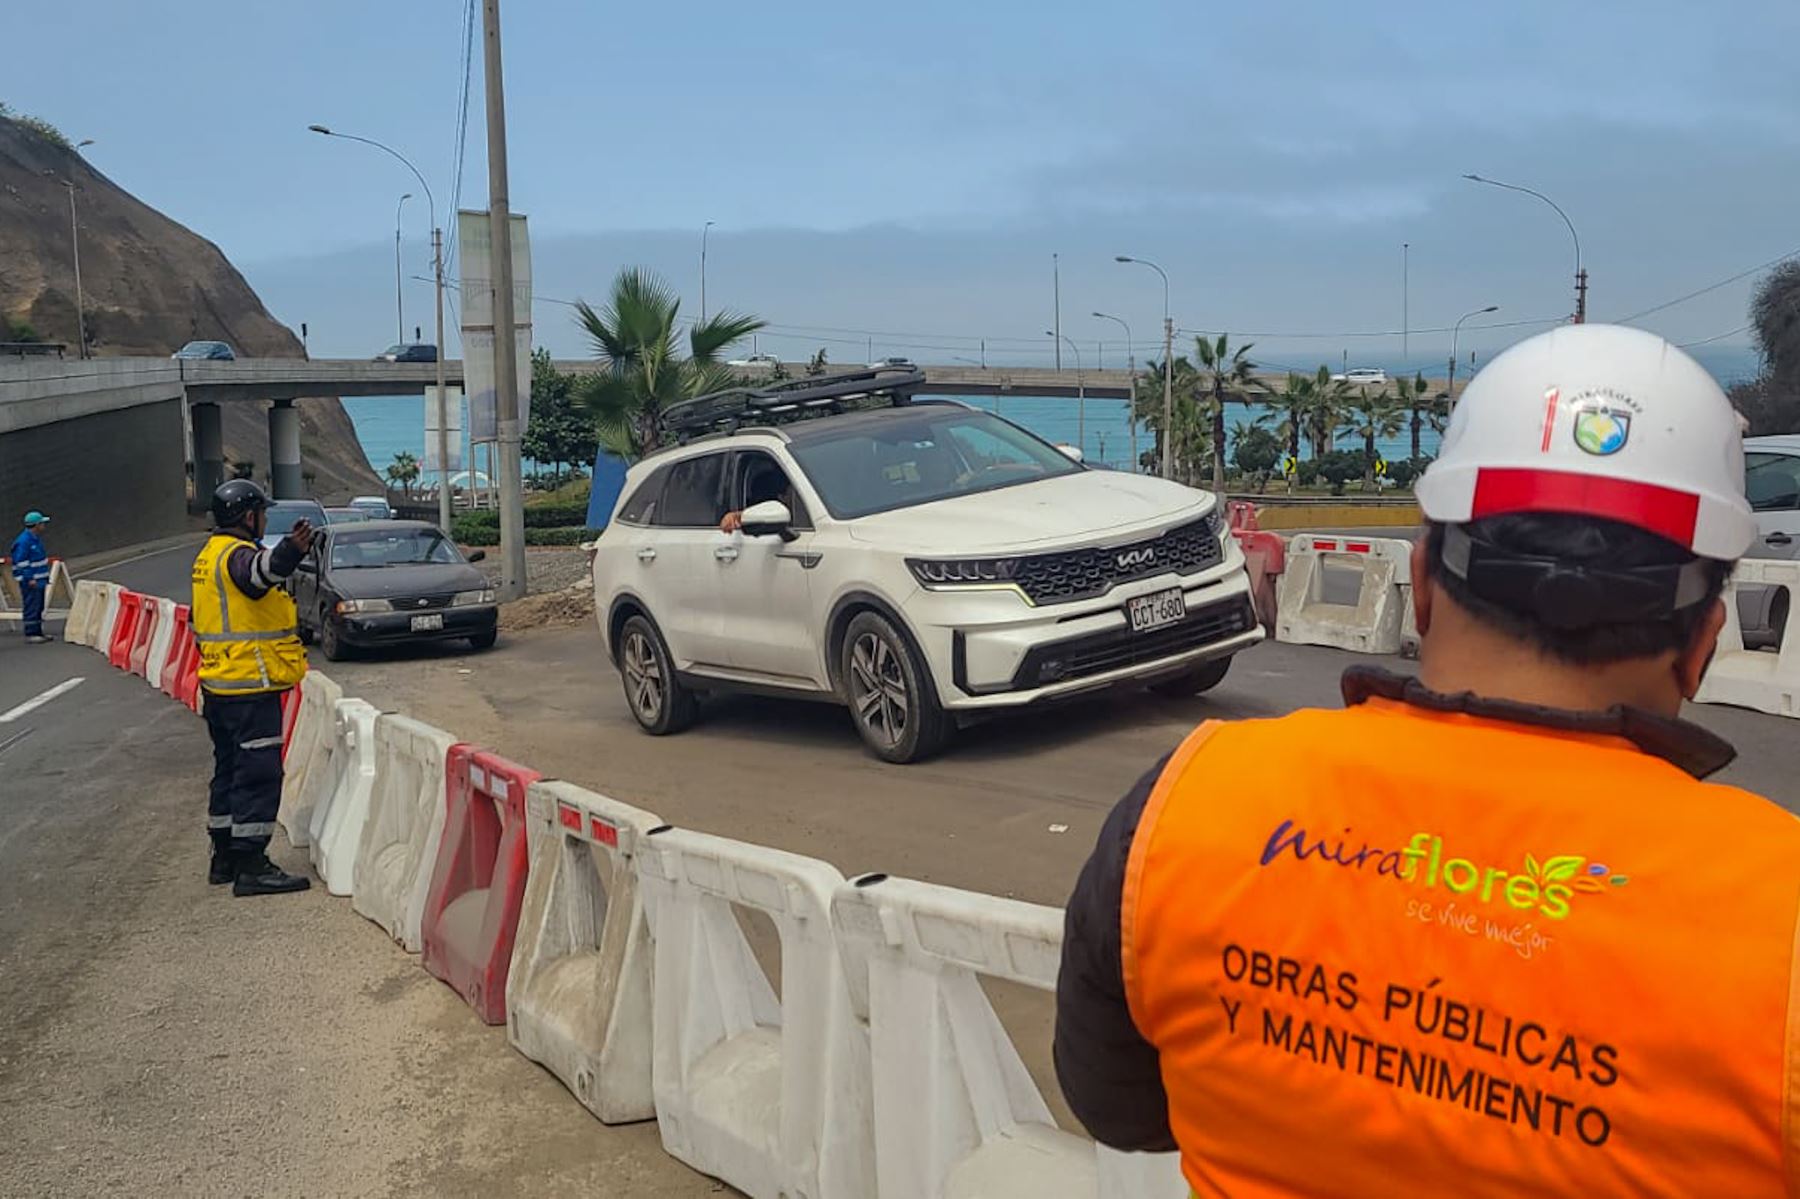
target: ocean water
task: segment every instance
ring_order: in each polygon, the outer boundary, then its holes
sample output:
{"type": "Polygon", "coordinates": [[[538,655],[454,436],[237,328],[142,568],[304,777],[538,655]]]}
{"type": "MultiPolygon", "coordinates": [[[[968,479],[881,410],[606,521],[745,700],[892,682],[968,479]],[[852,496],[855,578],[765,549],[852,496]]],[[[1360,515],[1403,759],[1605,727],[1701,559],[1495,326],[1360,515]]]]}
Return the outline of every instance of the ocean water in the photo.
{"type": "MultiPolygon", "coordinates": [[[[1131,435],[1125,400],[1090,398],[1083,403],[1058,397],[961,397],[973,405],[995,411],[1051,442],[1081,446],[1085,459],[1119,469],[1129,469],[1131,461],[1131,435]]],[[[423,461],[425,441],[423,396],[351,397],[342,401],[372,467],[381,474],[399,452],[410,452],[423,461]]],[[[1280,418],[1263,405],[1229,406],[1227,413],[1227,427],[1268,414],[1271,428],[1280,418]]],[[[1389,459],[1402,459],[1410,454],[1410,432],[1404,429],[1399,436],[1377,440],[1378,449],[1389,459]]],[[[1422,438],[1423,453],[1435,454],[1439,436],[1427,425],[1422,438]]],[[[1138,428],[1139,454],[1148,452],[1153,442],[1149,430],[1138,428]]],[[[1358,448],[1361,441],[1343,440],[1339,448],[1358,448]]],[[[527,473],[538,467],[526,462],[527,473]]],[[[1228,455],[1232,443],[1228,434],[1228,455]]]]}

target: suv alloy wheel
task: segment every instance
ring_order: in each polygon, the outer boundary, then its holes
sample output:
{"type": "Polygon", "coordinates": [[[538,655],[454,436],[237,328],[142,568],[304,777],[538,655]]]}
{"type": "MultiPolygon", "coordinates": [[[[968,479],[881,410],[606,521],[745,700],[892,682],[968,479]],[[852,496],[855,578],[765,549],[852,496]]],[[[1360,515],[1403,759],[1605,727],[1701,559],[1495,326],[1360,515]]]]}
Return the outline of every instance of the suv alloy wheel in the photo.
{"type": "Polygon", "coordinates": [[[676,676],[668,651],[654,625],[643,615],[634,615],[627,620],[621,631],[618,653],[620,671],[626,699],[634,717],[645,730],[654,735],[666,735],[680,732],[691,724],[697,712],[697,698],[676,676]]]}
{"type": "Polygon", "coordinates": [[[931,756],[944,746],[954,725],[941,708],[930,673],[892,623],[877,612],[865,611],[852,618],[843,642],[841,674],[853,719],[868,748],[883,760],[894,763],[909,763],[931,756]]]}

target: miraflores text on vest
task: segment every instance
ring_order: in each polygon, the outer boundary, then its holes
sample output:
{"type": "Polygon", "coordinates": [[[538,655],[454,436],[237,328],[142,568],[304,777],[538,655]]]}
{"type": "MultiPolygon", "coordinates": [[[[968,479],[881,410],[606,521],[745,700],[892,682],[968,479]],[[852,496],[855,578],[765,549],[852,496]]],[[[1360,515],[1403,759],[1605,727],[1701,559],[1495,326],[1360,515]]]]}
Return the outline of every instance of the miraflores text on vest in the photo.
{"type": "Polygon", "coordinates": [[[292,689],[307,671],[306,654],[297,636],[295,604],[289,594],[276,587],[259,599],[248,598],[231,580],[226,563],[227,555],[239,548],[257,549],[256,544],[226,533],[215,532],[198,554],[192,569],[191,625],[202,655],[197,678],[207,691],[219,694],[251,694],[292,689]]]}
{"type": "Polygon", "coordinates": [[[1159,1052],[1172,1127],[1197,1196],[1440,1194],[1800,1196],[1799,1013],[1800,820],[1766,799],[1704,782],[1619,736],[1536,726],[1376,698],[1349,709],[1202,727],[1171,760],[1149,799],[1132,843],[1121,918],[1125,985],[1134,1023],[1159,1052]]]}

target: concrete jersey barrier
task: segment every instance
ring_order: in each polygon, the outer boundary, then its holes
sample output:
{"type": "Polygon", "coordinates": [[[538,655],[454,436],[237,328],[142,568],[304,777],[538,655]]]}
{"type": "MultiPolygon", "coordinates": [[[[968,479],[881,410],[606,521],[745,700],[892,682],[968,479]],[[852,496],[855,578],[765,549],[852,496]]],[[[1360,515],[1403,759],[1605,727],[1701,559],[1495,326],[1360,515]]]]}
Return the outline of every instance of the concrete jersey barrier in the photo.
{"type": "Polygon", "coordinates": [[[1696,702],[1733,705],[1785,717],[1800,717],[1800,603],[1800,562],[1764,559],[1741,559],[1735,567],[1724,599],[1727,621],[1719,637],[1718,648],[1695,696],[1696,702]],[[1736,589],[1745,584],[1756,586],[1779,586],[1787,588],[1789,599],[1785,629],[1779,631],[1779,651],[1747,650],[1744,643],[1736,589]]]}
{"type": "Polygon", "coordinates": [[[1397,654],[1401,647],[1405,587],[1410,585],[1411,543],[1400,539],[1356,538],[1316,534],[1298,534],[1289,541],[1285,568],[1279,579],[1276,639],[1289,644],[1312,644],[1372,654],[1397,654]],[[1360,570],[1357,601],[1353,604],[1328,603],[1324,598],[1324,576],[1327,559],[1346,560],[1360,570]]]}
{"type": "Polygon", "coordinates": [[[438,854],[445,820],[447,760],[457,740],[449,733],[402,715],[383,713],[374,725],[375,782],[356,857],[352,903],[356,911],[380,926],[409,953],[419,953],[422,942],[422,918],[432,868],[438,854]]]}
{"type": "Polygon", "coordinates": [[[645,837],[664,822],[652,814],[561,781],[542,781],[528,787],[526,801],[529,871],[507,986],[507,1035],[514,1048],[558,1077],[580,1103],[606,1124],[653,1119],[651,945],[635,872],[635,856],[645,837]]]}
{"type": "Polygon", "coordinates": [[[832,916],[853,1009],[868,1036],[878,1199],[1179,1199],[1189,1193],[1175,1154],[1121,1154],[1059,1128],[980,984],[983,976],[1054,992],[1061,950],[1063,913],[1057,909],[876,874],[840,887],[832,903],[832,916]]]}

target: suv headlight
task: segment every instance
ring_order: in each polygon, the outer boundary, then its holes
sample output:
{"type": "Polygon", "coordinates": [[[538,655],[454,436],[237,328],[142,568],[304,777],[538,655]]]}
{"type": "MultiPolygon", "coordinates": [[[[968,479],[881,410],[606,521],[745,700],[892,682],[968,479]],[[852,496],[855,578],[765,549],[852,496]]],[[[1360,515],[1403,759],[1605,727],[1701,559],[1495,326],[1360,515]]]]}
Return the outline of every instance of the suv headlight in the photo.
{"type": "Polygon", "coordinates": [[[492,587],[483,589],[464,591],[455,594],[452,599],[452,605],[457,607],[494,604],[496,593],[492,587]]]}
{"type": "Polygon", "coordinates": [[[388,613],[393,611],[392,603],[385,599],[352,599],[339,601],[335,607],[339,615],[350,614],[388,613]]]}
{"type": "Polygon", "coordinates": [[[1018,562],[1017,558],[981,558],[977,559],[907,559],[907,565],[921,586],[933,590],[972,586],[989,586],[1010,584],[1017,572],[1018,562]]]}
{"type": "Polygon", "coordinates": [[[1221,538],[1227,533],[1227,518],[1221,505],[1215,503],[1215,507],[1209,512],[1205,518],[1208,529],[1215,538],[1221,538]]]}

